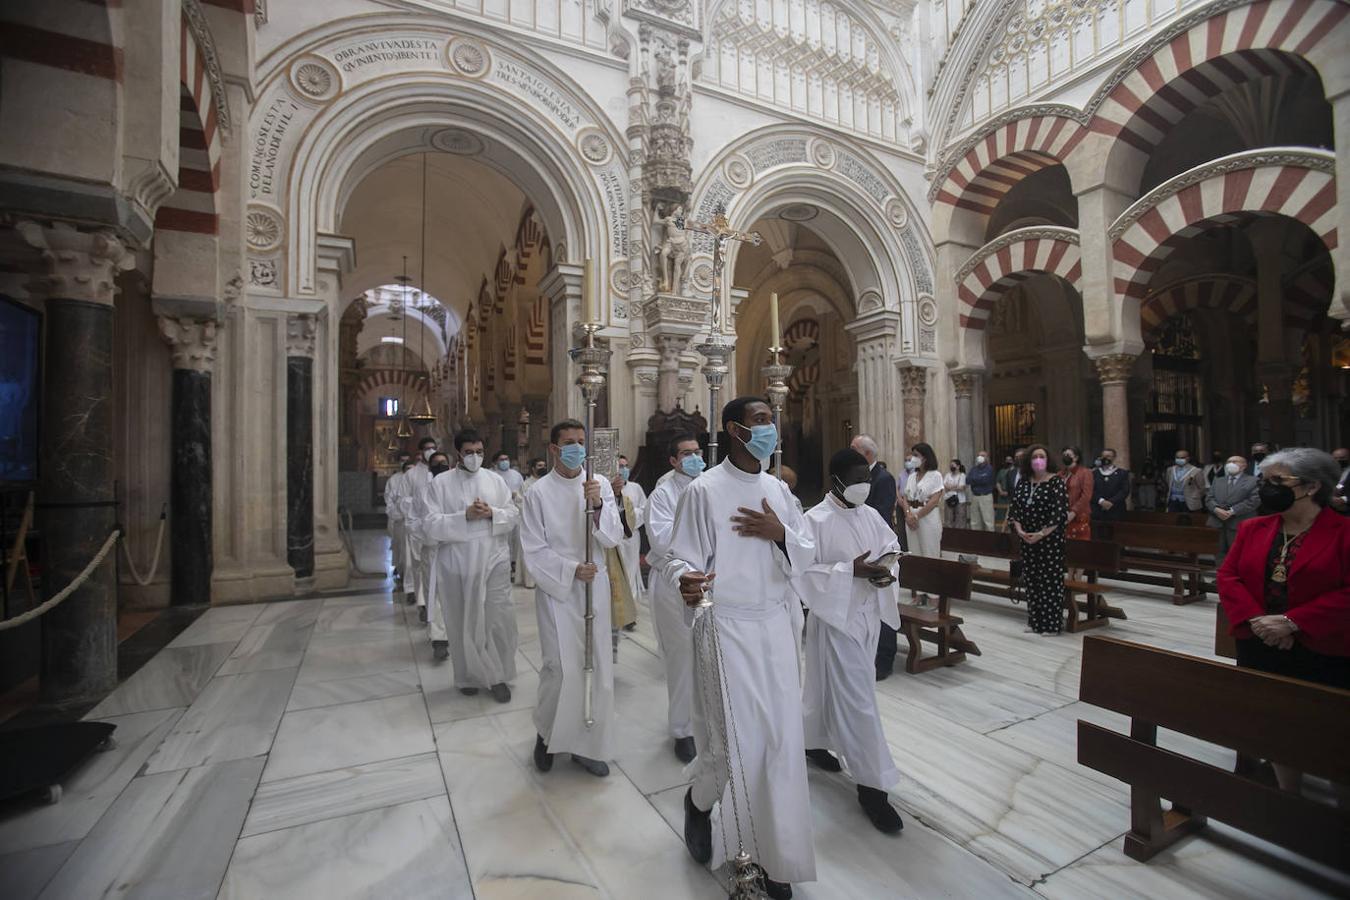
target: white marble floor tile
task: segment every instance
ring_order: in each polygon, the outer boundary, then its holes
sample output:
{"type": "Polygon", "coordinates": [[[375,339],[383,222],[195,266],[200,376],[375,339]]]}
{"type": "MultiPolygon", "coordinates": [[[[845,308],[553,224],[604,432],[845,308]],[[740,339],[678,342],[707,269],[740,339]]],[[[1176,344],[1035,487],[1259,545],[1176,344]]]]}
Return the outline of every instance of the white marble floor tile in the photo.
{"type": "MultiPolygon", "coordinates": [[[[6,900],[34,900],[69,857],[78,845],[79,840],[60,843],[0,854],[0,879],[3,883],[3,890],[6,900]]],[[[1,841],[0,846],[7,846],[1,841]]]]}
{"type": "Polygon", "coordinates": [[[1000,728],[1064,705],[1067,701],[1065,697],[1037,686],[1007,679],[991,679],[988,673],[975,666],[958,665],[953,667],[935,669],[917,676],[895,675],[877,685],[878,692],[888,694],[903,702],[919,705],[952,722],[983,733],[1000,728]]]}
{"type": "Polygon", "coordinates": [[[361,597],[336,599],[330,598],[324,600],[315,625],[315,637],[323,637],[335,632],[354,630],[388,630],[401,629],[404,623],[402,613],[385,594],[361,597]]]}
{"type": "Polygon", "coordinates": [[[296,683],[303,684],[366,675],[411,670],[415,668],[412,649],[407,633],[355,630],[310,640],[296,683]]]}
{"type": "Polygon", "coordinates": [[[219,676],[211,682],[178,722],[146,764],[146,773],[162,772],[216,762],[260,756],[267,753],[286,705],[295,672],[292,668],[219,676]]]}
{"type": "Polygon", "coordinates": [[[449,804],[443,796],[411,802],[239,839],[219,896],[220,900],[258,900],[265,897],[292,900],[390,900],[394,898],[434,898],[471,900],[473,895],[449,804]]]}
{"type": "Polygon", "coordinates": [[[287,711],[321,707],[381,698],[417,692],[420,687],[418,671],[404,671],[361,676],[327,681],[298,684],[292,689],[287,711]]]}
{"type": "Polygon", "coordinates": [[[422,697],[418,694],[405,694],[381,699],[288,712],[282,717],[263,778],[267,782],[355,765],[428,753],[434,750],[432,732],[422,697]]]}
{"type": "Polygon", "coordinates": [[[512,699],[506,704],[497,703],[487,692],[482,691],[472,696],[462,695],[454,685],[451,661],[435,662],[430,644],[419,642],[414,651],[431,720],[435,724],[478,716],[533,709],[536,704],[539,680],[537,672],[522,653],[516,654],[517,676],[511,681],[512,699]]]}
{"type": "Polygon", "coordinates": [[[115,747],[95,753],[63,782],[63,796],[58,804],[36,804],[23,806],[11,802],[0,808],[0,852],[12,852],[84,838],[113,803],[178,720],[183,711],[179,709],[166,709],[101,719],[117,726],[114,733],[115,747]]]}
{"type": "Polygon", "coordinates": [[[425,755],[354,766],[261,784],[255,797],[242,833],[243,837],[445,794],[446,788],[436,754],[425,755]]]}
{"type": "Polygon", "coordinates": [[[322,606],[322,601],[318,599],[306,599],[272,602],[261,605],[262,609],[254,625],[265,625],[288,621],[298,622],[302,625],[313,624],[322,606]]]}
{"type": "Polygon", "coordinates": [[[262,768],[262,759],[246,759],[139,777],[127,788],[39,895],[45,900],[123,896],[172,900],[209,900],[216,895],[262,768]]]}
{"type": "Polygon", "coordinates": [[[165,648],[138,670],[92,710],[86,719],[99,719],[136,712],[190,706],[234,648],[236,642],[165,648]]]}
{"type": "Polygon", "coordinates": [[[173,640],[167,647],[180,647],[216,643],[225,643],[241,639],[261,611],[261,605],[254,605],[214,607],[207,610],[173,640]]]}
{"type": "Polygon", "coordinates": [[[277,620],[255,625],[247,632],[218,671],[219,676],[299,667],[314,628],[312,617],[296,614],[277,620]]]}

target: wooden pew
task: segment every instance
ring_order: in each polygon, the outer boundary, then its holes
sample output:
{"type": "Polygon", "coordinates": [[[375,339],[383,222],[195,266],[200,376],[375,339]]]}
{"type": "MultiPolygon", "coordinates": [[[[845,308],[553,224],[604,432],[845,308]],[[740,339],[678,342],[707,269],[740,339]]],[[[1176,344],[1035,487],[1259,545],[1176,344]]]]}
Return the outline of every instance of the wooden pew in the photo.
{"type": "Polygon", "coordinates": [[[967,654],[981,656],[978,646],[964,635],[960,627],[964,619],[951,613],[950,604],[953,599],[966,601],[970,599],[973,565],[917,556],[906,556],[900,563],[898,580],[901,588],[934,595],[939,599],[936,607],[920,607],[904,604],[899,605],[901,628],[909,644],[905,668],[908,674],[917,674],[937,667],[954,665],[963,661],[967,654]],[[923,658],[923,645],[925,641],[936,645],[936,655],[923,658]]]}
{"type": "Polygon", "coordinates": [[[1097,523],[1095,533],[1099,539],[1113,541],[1121,545],[1124,551],[1122,561],[1128,571],[1110,577],[1114,579],[1153,584],[1161,583],[1156,577],[1137,574],[1134,570],[1161,572],[1169,579],[1173,590],[1173,604],[1182,605],[1205,599],[1208,588],[1204,577],[1214,573],[1215,568],[1212,558],[1218,549],[1218,531],[1207,527],[1190,527],[1140,524],[1128,522],[1097,523]]]}
{"type": "Polygon", "coordinates": [[[1137,524],[1158,525],[1167,525],[1187,527],[1205,527],[1208,514],[1204,511],[1179,513],[1138,510],[1126,510],[1121,521],[1137,524]]]}
{"type": "Polygon", "coordinates": [[[1350,871],[1350,813],[1156,746],[1157,731],[1161,727],[1229,748],[1256,759],[1268,759],[1340,783],[1350,783],[1350,692],[1100,636],[1085,638],[1079,700],[1132,718],[1128,736],[1079,719],[1077,761],[1131,785],[1131,827],[1124,840],[1124,854],[1143,862],[1179,839],[1204,827],[1207,816],[1331,866],[1350,871]],[[1162,798],[1172,801],[1170,810],[1163,809],[1162,798]]]}

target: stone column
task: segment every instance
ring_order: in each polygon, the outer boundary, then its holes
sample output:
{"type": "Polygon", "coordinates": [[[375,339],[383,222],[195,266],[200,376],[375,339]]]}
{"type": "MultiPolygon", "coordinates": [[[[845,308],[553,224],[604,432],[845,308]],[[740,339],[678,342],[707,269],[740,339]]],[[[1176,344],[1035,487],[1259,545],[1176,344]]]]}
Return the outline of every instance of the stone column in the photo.
{"type": "Polygon", "coordinates": [[[194,319],[160,315],[158,319],[160,333],[172,350],[173,362],[171,413],[170,533],[171,587],[170,602],[175,605],[210,604],[213,566],[212,439],[211,403],[212,371],[215,362],[217,322],[209,319],[194,319]]]}
{"type": "MultiPolygon", "coordinates": [[[[1350,67],[1342,63],[1335,67],[1336,73],[1318,71],[1322,78],[1325,95],[1332,108],[1332,114],[1337,177],[1336,182],[1337,204],[1343,218],[1345,210],[1350,209],[1350,177],[1346,173],[1350,172],[1350,67]]],[[[1350,241],[1342,234],[1344,227],[1338,229],[1339,238],[1337,247],[1331,251],[1336,279],[1333,295],[1328,314],[1335,319],[1342,330],[1350,331],[1350,241]]]]}
{"type": "MultiPolygon", "coordinates": [[[[1127,389],[1137,354],[1125,352],[1100,355],[1093,358],[1102,386],[1103,426],[1104,447],[1110,447],[1116,451],[1116,460],[1119,467],[1127,469],[1131,467],[1129,414],[1127,389]]],[[[1085,448],[1085,452],[1090,454],[1094,452],[1085,448]]]]}
{"type": "Polygon", "coordinates": [[[858,417],[855,433],[870,434],[878,444],[879,459],[888,461],[893,468],[905,453],[903,426],[899,415],[901,405],[899,384],[894,362],[900,318],[899,312],[882,310],[861,317],[846,325],[845,329],[853,335],[855,343],[855,370],[857,379],[858,417]]]}
{"type": "Polygon", "coordinates": [[[974,389],[981,376],[978,372],[958,370],[951,373],[954,390],[956,412],[957,456],[968,466],[972,465],[975,453],[976,431],[974,407],[974,389]]]}
{"type": "Polygon", "coordinates": [[[552,385],[554,389],[550,391],[548,420],[550,425],[564,418],[580,418],[584,415],[580,391],[574,387],[575,376],[568,351],[574,346],[573,325],[581,322],[583,314],[582,281],[582,265],[570,263],[559,263],[539,282],[539,290],[548,299],[550,311],[550,338],[549,359],[552,385]]]}
{"type": "Polygon", "coordinates": [[[900,366],[903,428],[903,446],[900,452],[905,453],[916,443],[925,442],[924,408],[927,392],[928,368],[921,365],[906,364],[900,366]]]}
{"type": "Polygon", "coordinates": [[[287,559],[298,580],[312,578],[314,571],[314,497],[313,386],[313,366],[316,344],[317,317],[312,314],[295,314],[287,318],[287,391],[286,395],[287,463],[287,559]]]}
{"type": "MultiPolygon", "coordinates": [[[[32,286],[35,295],[45,296],[45,366],[41,408],[40,475],[37,495],[38,523],[44,535],[42,588],[48,597],[66,588],[96,555],[113,530],[116,520],[112,455],[113,307],[116,274],[135,263],[124,244],[109,231],[84,232],[61,222],[49,226],[24,221],[16,227],[23,240],[40,253],[42,274],[32,286]]],[[[117,594],[114,550],[64,602],[42,616],[41,690],[43,703],[57,707],[99,698],[117,686],[117,594]]]]}

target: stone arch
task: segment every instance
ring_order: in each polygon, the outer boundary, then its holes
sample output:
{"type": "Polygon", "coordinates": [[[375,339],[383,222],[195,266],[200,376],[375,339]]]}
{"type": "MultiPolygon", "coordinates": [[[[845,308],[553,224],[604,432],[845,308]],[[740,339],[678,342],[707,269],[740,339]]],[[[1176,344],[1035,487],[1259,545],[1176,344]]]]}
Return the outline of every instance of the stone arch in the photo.
{"type": "Polygon", "coordinates": [[[1140,312],[1142,332],[1145,344],[1152,345],[1155,341],[1158,330],[1166,320],[1177,314],[1193,309],[1215,309],[1240,317],[1249,325],[1255,325],[1257,309],[1255,282],[1249,278],[1216,273],[1189,277],[1171,283],[1149,293],[1141,303],[1140,312]]]}
{"type": "Polygon", "coordinates": [[[1238,153],[1190,170],[1164,183],[1127,209],[1109,230],[1114,291],[1120,302],[1137,301],[1146,293],[1150,277],[1179,241],[1213,225],[1252,215],[1282,215],[1305,224],[1331,252],[1337,247],[1336,186],[1333,155],[1323,151],[1285,148],[1238,153]]]}

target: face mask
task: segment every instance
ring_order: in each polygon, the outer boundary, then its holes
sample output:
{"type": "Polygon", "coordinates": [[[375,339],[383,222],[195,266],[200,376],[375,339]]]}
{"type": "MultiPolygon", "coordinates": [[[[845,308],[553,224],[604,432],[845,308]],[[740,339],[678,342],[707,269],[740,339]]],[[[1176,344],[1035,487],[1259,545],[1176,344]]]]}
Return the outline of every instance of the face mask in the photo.
{"type": "Polygon", "coordinates": [[[700,456],[692,454],[684,457],[680,460],[680,467],[683,472],[690,477],[696,477],[706,468],[706,461],[700,456]]]}
{"type": "Polygon", "coordinates": [[[1030,465],[1032,470],[1036,472],[1044,472],[1047,468],[1048,459],[1041,457],[1032,458],[1030,465]]]}
{"type": "Polygon", "coordinates": [[[958,467],[954,464],[950,466],[950,471],[954,473],[958,472],[958,467]]]}
{"type": "Polygon", "coordinates": [[[630,468],[627,466],[620,466],[618,469],[618,473],[621,478],[626,481],[628,480],[630,472],[630,468]]]}
{"type": "MultiPolygon", "coordinates": [[[[766,462],[772,456],[778,441],[778,434],[776,426],[772,424],[749,426],[751,436],[749,441],[742,440],[733,430],[733,434],[742,442],[753,456],[762,463],[766,462]]],[[[740,429],[747,427],[738,423],[740,429]]]]}
{"type": "Polygon", "coordinates": [[[986,463],[986,457],[981,455],[976,457],[976,464],[982,465],[986,463]]]}
{"type": "Polygon", "coordinates": [[[534,470],[534,474],[536,478],[543,478],[547,471],[546,467],[542,467],[538,467],[534,470]]]}
{"type": "Polygon", "coordinates": [[[1266,454],[1262,452],[1257,452],[1253,451],[1252,456],[1253,459],[1258,462],[1262,461],[1266,456],[1266,454]]]}
{"type": "Polygon", "coordinates": [[[462,465],[468,472],[473,473],[477,472],[480,468],[484,457],[481,453],[473,454],[475,453],[467,454],[462,457],[462,465]]]}
{"type": "Polygon", "coordinates": [[[1175,465],[1178,467],[1185,468],[1189,464],[1189,460],[1185,458],[1177,457],[1174,460],[1175,465]]]}
{"type": "Polygon", "coordinates": [[[1235,463],[1227,463],[1224,467],[1226,474],[1230,476],[1236,476],[1241,471],[1241,467],[1235,463]]]}
{"type": "Polygon", "coordinates": [[[1258,491],[1262,510],[1272,513],[1281,513],[1289,509],[1297,499],[1291,487],[1272,482],[1262,481],[1258,491]]]}
{"type": "Polygon", "coordinates": [[[870,482],[855,483],[845,486],[836,476],[835,482],[841,490],[842,499],[851,507],[857,507],[865,503],[870,493],[871,487],[870,482]]]}
{"type": "Polygon", "coordinates": [[[580,470],[586,458],[586,451],[584,445],[578,444],[571,444],[561,447],[559,455],[562,465],[569,470],[580,470]]]}
{"type": "Polygon", "coordinates": [[[430,470],[433,475],[438,475],[449,470],[449,465],[445,463],[438,463],[431,466],[430,470]]]}
{"type": "Polygon", "coordinates": [[[1102,458],[1099,462],[1100,466],[1105,469],[1109,469],[1114,468],[1114,460],[1107,458],[1102,458]]]}
{"type": "Polygon", "coordinates": [[[509,470],[510,466],[509,460],[499,460],[496,464],[497,469],[500,471],[505,471],[509,470]]]}
{"type": "Polygon", "coordinates": [[[1062,455],[1062,460],[1065,466],[1071,466],[1074,464],[1075,460],[1072,454],[1066,453],[1062,455]]]}
{"type": "Polygon", "coordinates": [[[905,461],[905,468],[910,471],[918,469],[922,464],[922,459],[916,456],[912,456],[905,461]]]}
{"type": "Polygon", "coordinates": [[[428,447],[422,451],[422,457],[424,461],[429,461],[431,457],[436,451],[436,447],[428,447]]]}
{"type": "Polygon", "coordinates": [[[1337,461],[1341,469],[1350,468],[1350,458],[1342,458],[1337,461]]]}

